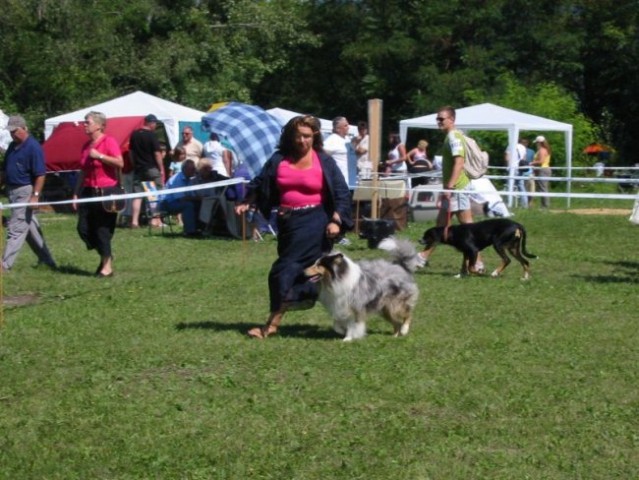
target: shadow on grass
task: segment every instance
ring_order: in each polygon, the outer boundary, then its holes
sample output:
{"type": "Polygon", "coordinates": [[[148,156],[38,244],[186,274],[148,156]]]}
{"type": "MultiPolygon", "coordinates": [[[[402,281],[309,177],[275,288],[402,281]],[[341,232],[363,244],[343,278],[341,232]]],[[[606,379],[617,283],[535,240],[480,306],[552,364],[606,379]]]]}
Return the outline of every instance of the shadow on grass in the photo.
{"type": "Polygon", "coordinates": [[[607,275],[603,275],[599,276],[593,275],[595,276],[575,276],[575,278],[579,278],[589,282],[599,283],[606,284],[615,284],[624,283],[635,284],[639,284],[639,277],[625,276],[626,277],[607,275]]]}
{"type": "MultiPolygon", "coordinates": [[[[341,338],[338,334],[329,328],[312,325],[307,325],[294,324],[290,325],[281,325],[276,336],[310,339],[329,340],[333,340],[341,338]]],[[[246,331],[258,325],[251,323],[224,323],[212,321],[201,321],[199,322],[181,322],[175,325],[176,330],[199,329],[211,330],[220,332],[225,331],[234,331],[246,336],[246,331]]]]}
{"type": "Polygon", "coordinates": [[[639,284],[639,262],[627,261],[617,261],[613,262],[603,262],[606,264],[617,268],[619,274],[615,275],[600,275],[578,276],[578,277],[590,282],[615,284],[616,283],[622,283],[639,284]]]}
{"type": "MultiPolygon", "coordinates": [[[[459,273],[459,269],[443,270],[433,270],[429,267],[419,269],[415,272],[415,276],[439,277],[446,278],[452,278],[456,277],[459,273]]],[[[490,270],[488,272],[481,275],[475,274],[468,275],[461,278],[462,280],[469,279],[482,279],[486,280],[495,281],[491,276],[490,270]]]]}
{"type": "Polygon", "coordinates": [[[82,276],[86,276],[90,277],[95,276],[95,271],[87,271],[76,267],[71,265],[60,265],[57,269],[58,272],[63,274],[72,275],[82,276]]]}
{"type": "Polygon", "coordinates": [[[617,261],[613,262],[603,262],[606,264],[622,268],[627,270],[631,270],[634,271],[629,273],[639,274],[639,262],[631,261],[617,261]]]}

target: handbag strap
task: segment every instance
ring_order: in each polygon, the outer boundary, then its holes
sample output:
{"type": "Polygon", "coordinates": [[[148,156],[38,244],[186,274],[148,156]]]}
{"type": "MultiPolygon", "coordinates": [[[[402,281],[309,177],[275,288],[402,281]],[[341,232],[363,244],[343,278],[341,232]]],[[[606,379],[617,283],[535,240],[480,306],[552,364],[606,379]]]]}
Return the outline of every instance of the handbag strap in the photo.
{"type": "Polygon", "coordinates": [[[117,184],[119,185],[123,185],[122,178],[122,169],[119,167],[115,167],[116,173],[117,184]]]}

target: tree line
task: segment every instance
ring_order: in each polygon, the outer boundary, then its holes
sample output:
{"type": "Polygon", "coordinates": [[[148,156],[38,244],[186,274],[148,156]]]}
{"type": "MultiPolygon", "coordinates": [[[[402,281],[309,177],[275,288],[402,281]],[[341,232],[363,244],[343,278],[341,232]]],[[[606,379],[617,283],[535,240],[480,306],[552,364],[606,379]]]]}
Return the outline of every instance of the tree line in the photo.
{"type": "Polygon", "coordinates": [[[639,135],[639,71],[639,3],[635,0],[477,0],[472,2],[452,0],[7,0],[0,17],[0,109],[25,114],[37,133],[44,119],[137,90],[143,91],[205,111],[211,103],[235,100],[268,108],[277,106],[330,118],[343,114],[353,122],[366,118],[368,98],[381,98],[384,103],[384,131],[396,130],[399,120],[434,112],[441,105],[463,106],[487,102],[573,124],[576,154],[592,141],[613,145],[619,165],[638,162],[632,143],[639,135]]]}

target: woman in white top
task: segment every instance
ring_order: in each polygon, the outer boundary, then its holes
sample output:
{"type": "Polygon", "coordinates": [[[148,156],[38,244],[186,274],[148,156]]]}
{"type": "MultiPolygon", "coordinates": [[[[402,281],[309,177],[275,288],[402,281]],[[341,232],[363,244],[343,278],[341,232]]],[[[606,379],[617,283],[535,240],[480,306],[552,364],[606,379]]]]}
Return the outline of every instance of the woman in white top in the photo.
{"type": "Polygon", "coordinates": [[[203,157],[209,160],[214,170],[218,172],[218,174],[230,177],[231,175],[231,166],[230,153],[227,149],[223,147],[219,140],[219,136],[215,133],[211,133],[209,138],[211,139],[205,143],[203,147],[203,157]]]}
{"type": "Polygon", "coordinates": [[[405,146],[401,142],[399,134],[395,133],[391,133],[389,136],[389,150],[386,162],[385,163],[385,174],[388,175],[392,173],[396,174],[398,173],[405,174],[407,170],[406,160],[407,158],[405,146]]]}

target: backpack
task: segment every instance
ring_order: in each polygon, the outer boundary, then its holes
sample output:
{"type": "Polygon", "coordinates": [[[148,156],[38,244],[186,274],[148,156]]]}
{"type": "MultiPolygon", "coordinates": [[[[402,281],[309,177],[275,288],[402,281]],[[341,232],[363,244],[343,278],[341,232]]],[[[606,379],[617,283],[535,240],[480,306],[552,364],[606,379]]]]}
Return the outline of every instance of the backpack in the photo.
{"type": "Polygon", "coordinates": [[[462,134],[465,150],[465,155],[464,168],[466,173],[470,179],[476,179],[481,177],[487,172],[489,161],[489,156],[487,152],[481,150],[481,149],[474,139],[462,134]]]}

